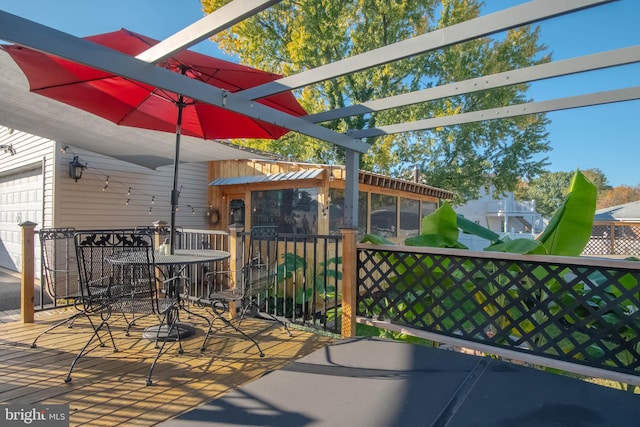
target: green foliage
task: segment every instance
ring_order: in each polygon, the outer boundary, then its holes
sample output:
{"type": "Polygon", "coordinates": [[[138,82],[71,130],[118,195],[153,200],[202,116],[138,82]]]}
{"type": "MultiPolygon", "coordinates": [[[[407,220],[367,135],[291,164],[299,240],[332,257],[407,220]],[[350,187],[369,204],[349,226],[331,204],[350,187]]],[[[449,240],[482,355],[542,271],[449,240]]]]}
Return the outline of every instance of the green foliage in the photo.
{"type": "Polygon", "coordinates": [[[319,262],[315,270],[317,273],[313,280],[308,280],[304,273],[314,270],[309,268],[305,258],[294,253],[286,253],[282,255],[282,261],[277,266],[277,279],[279,293],[277,297],[282,298],[286,295],[296,295],[295,300],[295,304],[299,306],[309,302],[315,294],[317,297],[329,299],[336,297],[338,290],[338,286],[342,278],[342,271],[339,266],[342,262],[342,257],[329,258],[326,262],[319,262]],[[294,283],[302,284],[298,289],[294,289],[294,283]]]}
{"type": "Polygon", "coordinates": [[[485,249],[486,251],[503,252],[522,254],[545,254],[546,252],[543,246],[537,241],[530,239],[521,238],[512,240],[507,236],[504,239],[491,245],[485,249]]]}
{"type": "Polygon", "coordinates": [[[536,209],[543,217],[547,218],[551,217],[556,210],[560,208],[566,196],[566,191],[570,184],[572,176],[572,172],[551,172],[542,174],[525,185],[519,187],[515,194],[517,200],[536,200],[536,209]]]}
{"type": "Polygon", "coordinates": [[[458,240],[459,232],[457,225],[457,215],[451,206],[448,202],[444,202],[439,208],[427,216],[422,221],[422,234],[429,235],[434,234],[438,234],[450,240],[458,240]]]}
{"type": "MultiPolygon", "coordinates": [[[[515,191],[515,196],[517,200],[536,200],[536,210],[542,215],[547,218],[551,217],[556,210],[559,209],[565,199],[567,190],[570,185],[574,172],[545,172],[536,178],[529,181],[521,183],[515,191]]],[[[588,169],[580,172],[594,185],[599,194],[611,188],[607,184],[607,179],[599,169],[588,169]]]]}
{"type": "MultiPolygon", "coordinates": [[[[222,51],[240,58],[241,63],[288,76],[481,16],[481,0],[346,0],[342,1],[308,0],[301,1],[285,0],[213,37],[222,51]]],[[[534,177],[544,171],[547,159],[533,160],[550,149],[545,128],[549,120],[542,114],[525,116],[453,126],[425,131],[382,136],[366,141],[372,145],[369,152],[361,157],[361,169],[399,177],[408,177],[417,164],[423,182],[454,191],[461,200],[475,198],[482,187],[494,186],[499,193],[513,190],[518,178],[534,177]]],[[[353,73],[296,90],[295,95],[310,114],[463,80],[548,62],[551,56],[544,55],[546,47],[539,42],[539,30],[528,26],[510,30],[495,39],[486,38],[470,41],[353,73]]],[[[504,106],[529,101],[527,84],[519,84],[383,111],[337,119],[322,125],[340,132],[504,106]]],[[[252,147],[311,162],[343,162],[344,153],[325,143],[292,132],[277,141],[249,140],[241,142],[252,147]]],[[[230,0],[201,0],[205,14],[218,9],[230,0]]]]}
{"type": "Polygon", "coordinates": [[[467,247],[458,242],[459,232],[457,224],[457,215],[449,203],[445,202],[442,206],[427,216],[422,219],[422,233],[420,235],[405,239],[405,244],[409,246],[422,246],[467,249],[467,247]]]}
{"type": "Polygon", "coordinates": [[[580,171],[576,171],[573,177],[564,203],[558,213],[554,215],[546,228],[537,239],[543,244],[549,254],[572,256],[580,256],[591,235],[597,197],[597,190],[580,171]]]}
{"type": "Polygon", "coordinates": [[[497,242],[500,237],[498,234],[491,230],[481,226],[472,221],[468,220],[462,216],[458,215],[456,219],[457,226],[465,233],[475,235],[483,238],[492,242],[497,242]]]}

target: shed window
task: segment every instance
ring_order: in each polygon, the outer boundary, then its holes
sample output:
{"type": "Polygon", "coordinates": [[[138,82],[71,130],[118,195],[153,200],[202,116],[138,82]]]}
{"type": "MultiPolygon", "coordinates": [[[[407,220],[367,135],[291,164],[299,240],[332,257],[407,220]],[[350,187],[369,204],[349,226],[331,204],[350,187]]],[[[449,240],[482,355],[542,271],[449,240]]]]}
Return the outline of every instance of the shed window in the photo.
{"type": "Polygon", "coordinates": [[[383,194],[371,193],[371,213],[370,217],[371,233],[377,235],[385,237],[397,237],[397,197],[383,194]]]}
{"type": "Polygon", "coordinates": [[[421,214],[423,218],[435,211],[437,208],[437,203],[435,202],[426,201],[422,201],[422,210],[421,214]]]}
{"type": "MultiPolygon", "coordinates": [[[[330,196],[328,213],[329,217],[329,233],[333,235],[341,234],[339,229],[344,225],[344,200],[345,196],[344,189],[330,188],[329,193],[329,198],[330,196]]],[[[358,238],[362,238],[366,234],[368,213],[367,204],[367,192],[358,192],[358,229],[357,234],[358,238]]]]}
{"type": "Polygon", "coordinates": [[[318,226],[318,188],[297,188],[291,189],[260,191],[252,192],[252,226],[277,226],[280,233],[312,234],[317,234],[318,226]]]}
{"type": "Polygon", "coordinates": [[[420,218],[419,213],[420,201],[412,199],[402,198],[400,200],[400,226],[399,237],[410,237],[419,235],[420,231],[420,218]]]}

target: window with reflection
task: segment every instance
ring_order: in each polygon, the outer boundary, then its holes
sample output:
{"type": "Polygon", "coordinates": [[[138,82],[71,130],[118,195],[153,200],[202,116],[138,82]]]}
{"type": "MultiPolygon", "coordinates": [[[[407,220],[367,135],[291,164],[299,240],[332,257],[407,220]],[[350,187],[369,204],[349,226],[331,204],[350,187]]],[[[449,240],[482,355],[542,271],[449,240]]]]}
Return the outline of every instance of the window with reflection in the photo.
{"type": "Polygon", "coordinates": [[[318,188],[301,188],[297,189],[290,189],[259,191],[252,192],[252,226],[270,226],[277,225],[280,233],[313,234],[318,234],[318,188]]]}
{"type": "Polygon", "coordinates": [[[435,202],[426,201],[422,201],[422,209],[421,213],[422,217],[423,218],[435,211],[437,208],[437,203],[435,202]]]}
{"type": "MultiPolygon", "coordinates": [[[[340,234],[340,229],[344,223],[344,204],[345,194],[344,189],[330,188],[329,193],[329,206],[328,211],[324,211],[329,217],[329,233],[333,235],[340,234]]],[[[358,197],[358,228],[357,237],[362,238],[366,232],[367,228],[368,209],[367,208],[367,192],[359,192],[358,197]]]]}
{"type": "Polygon", "coordinates": [[[419,235],[420,231],[420,215],[419,213],[420,201],[414,199],[400,198],[400,220],[399,237],[409,237],[419,235]]]}
{"type": "Polygon", "coordinates": [[[375,193],[371,193],[371,203],[370,224],[371,233],[377,235],[385,237],[397,237],[397,197],[395,196],[381,194],[375,193]]]}

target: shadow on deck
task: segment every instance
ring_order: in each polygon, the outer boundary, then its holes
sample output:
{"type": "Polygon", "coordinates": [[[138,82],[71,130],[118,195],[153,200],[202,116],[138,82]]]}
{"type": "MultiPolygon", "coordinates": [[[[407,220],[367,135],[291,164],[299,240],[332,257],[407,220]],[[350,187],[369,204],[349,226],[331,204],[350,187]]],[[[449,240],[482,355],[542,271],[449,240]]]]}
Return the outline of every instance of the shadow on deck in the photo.
{"type": "Polygon", "coordinates": [[[291,338],[277,325],[262,320],[248,319],[243,322],[244,329],[252,334],[258,333],[258,339],[265,354],[261,359],[253,346],[230,329],[222,329],[211,339],[204,353],[200,349],[205,330],[201,318],[181,319],[196,326],[196,335],[183,341],[184,354],[178,354],[178,346],[173,342],[154,370],[152,386],[145,386],[146,375],[156,353],[153,343],[142,337],[142,329],[154,323],[156,318],[149,317],[133,330],[129,338],[124,335],[124,322],[118,320],[112,321],[112,330],[119,351],[114,353],[112,347],[95,348],[75,366],[72,383],[64,384],[64,378],[73,359],[90,334],[90,327],[86,319],[79,318],[71,329],[62,326],[40,338],[36,349],[29,346],[37,334],[72,313],[72,310],[38,313],[34,325],[15,322],[0,323],[0,404],[69,404],[71,426],[104,426],[125,425],[150,426],[177,416],[210,400],[225,394],[255,380],[270,371],[279,369],[291,362],[333,342],[332,338],[294,329],[291,338]]]}

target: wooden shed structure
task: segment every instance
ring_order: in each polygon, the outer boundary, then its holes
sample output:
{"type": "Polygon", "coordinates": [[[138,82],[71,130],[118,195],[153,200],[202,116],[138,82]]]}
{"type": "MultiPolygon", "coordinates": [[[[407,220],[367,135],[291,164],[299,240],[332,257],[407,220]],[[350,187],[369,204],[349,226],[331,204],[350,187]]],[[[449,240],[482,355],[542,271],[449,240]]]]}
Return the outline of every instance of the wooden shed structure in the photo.
{"type": "MultiPolygon", "coordinates": [[[[343,222],[345,183],[345,168],[338,166],[267,160],[226,160],[209,162],[209,221],[211,228],[225,230],[232,224],[238,224],[249,230],[253,226],[277,225],[280,232],[306,234],[338,234],[343,222]]],[[[371,233],[381,235],[394,240],[419,234],[421,219],[436,209],[441,200],[451,199],[454,195],[450,191],[415,182],[393,178],[359,170],[358,219],[358,234],[371,233]]]]}

